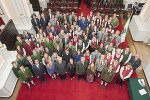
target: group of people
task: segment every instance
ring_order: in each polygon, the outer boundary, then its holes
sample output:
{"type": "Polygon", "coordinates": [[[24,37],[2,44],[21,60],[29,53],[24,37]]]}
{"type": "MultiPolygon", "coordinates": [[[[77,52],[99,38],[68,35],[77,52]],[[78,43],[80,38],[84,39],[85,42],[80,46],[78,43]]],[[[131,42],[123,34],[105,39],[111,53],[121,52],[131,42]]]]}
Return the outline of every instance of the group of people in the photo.
{"type": "Polygon", "coordinates": [[[95,16],[91,10],[90,15],[84,16],[83,12],[79,17],[73,12],[70,14],[61,14],[58,10],[55,15],[49,8],[47,14],[41,13],[40,19],[33,13],[31,22],[36,32],[36,34],[29,33],[28,31],[24,30],[23,35],[19,35],[15,38],[17,39],[16,44],[16,49],[18,53],[16,57],[16,61],[12,62],[13,67],[12,69],[16,77],[20,78],[24,83],[28,85],[29,89],[31,89],[30,82],[35,86],[37,85],[33,82],[33,78],[39,78],[42,86],[44,81],[48,82],[48,81],[45,75],[48,74],[53,80],[57,80],[58,75],[61,83],[63,79],[67,81],[66,74],[70,74],[70,80],[75,79],[75,72],[78,76],[78,82],[82,78],[88,82],[94,82],[97,77],[100,82],[99,88],[104,84],[104,88],[106,89],[108,83],[112,82],[116,73],[120,73],[115,83],[115,86],[119,81],[122,88],[122,83],[128,79],[136,68],[140,66],[141,61],[138,55],[134,56],[133,57],[128,46],[126,49],[122,49],[119,47],[120,41],[120,30],[115,31],[115,29],[119,24],[118,19],[114,13],[113,17],[109,17],[107,14],[103,19],[99,11],[95,16]]]}

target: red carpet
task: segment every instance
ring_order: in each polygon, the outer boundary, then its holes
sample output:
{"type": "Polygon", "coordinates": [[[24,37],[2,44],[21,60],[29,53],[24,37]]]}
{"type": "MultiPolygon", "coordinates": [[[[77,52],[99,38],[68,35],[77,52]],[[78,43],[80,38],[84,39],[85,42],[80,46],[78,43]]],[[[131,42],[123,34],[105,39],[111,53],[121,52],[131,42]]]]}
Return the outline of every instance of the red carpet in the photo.
{"type": "MultiPolygon", "coordinates": [[[[116,76],[114,80],[111,84],[109,84],[107,89],[105,90],[104,91],[104,87],[99,88],[100,80],[99,82],[96,77],[96,81],[93,83],[88,83],[82,80],[79,82],[77,81],[77,77],[75,80],[71,81],[68,75],[67,77],[68,81],[62,81],[62,83],[60,83],[59,79],[55,81],[54,81],[49,77],[47,77],[49,81],[47,84],[45,81],[42,87],[39,80],[35,80],[35,82],[37,85],[36,87],[32,86],[30,91],[27,86],[22,84],[18,95],[17,100],[71,100],[69,99],[74,100],[130,100],[130,96],[129,95],[127,86],[127,82],[124,83],[122,88],[121,90],[118,84],[115,88],[113,85],[116,79],[117,75],[116,76]]],[[[132,75],[133,78],[137,77],[135,71],[132,75]]]]}
{"type": "MultiPolygon", "coordinates": [[[[18,94],[17,100],[71,100],[69,99],[74,100],[130,100],[130,96],[129,95],[127,86],[127,82],[124,83],[122,88],[121,90],[118,84],[115,88],[114,85],[113,85],[118,75],[118,73],[115,77],[115,78],[112,83],[108,84],[108,88],[105,90],[104,91],[104,87],[99,88],[100,81],[97,80],[97,77],[94,83],[88,83],[82,80],[79,83],[77,80],[77,76],[75,80],[71,81],[68,75],[67,77],[68,81],[62,81],[62,83],[60,83],[59,79],[55,81],[53,81],[50,77],[46,76],[49,81],[47,84],[45,81],[42,87],[39,79],[35,80],[34,80],[37,85],[36,87],[32,86],[30,91],[27,86],[22,84],[18,94]]],[[[86,15],[89,13],[90,9],[86,8],[86,6],[85,5],[81,5],[79,11],[78,13],[79,15],[82,11],[86,15]]],[[[116,30],[119,29],[121,32],[123,28],[121,21],[120,19],[119,24],[119,25],[116,30]]],[[[128,45],[126,40],[125,42],[120,45],[123,49],[124,48],[128,45]]],[[[134,72],[131,77],[134,78],[138,77],[137,76],[135,72],[134,72]]]]}

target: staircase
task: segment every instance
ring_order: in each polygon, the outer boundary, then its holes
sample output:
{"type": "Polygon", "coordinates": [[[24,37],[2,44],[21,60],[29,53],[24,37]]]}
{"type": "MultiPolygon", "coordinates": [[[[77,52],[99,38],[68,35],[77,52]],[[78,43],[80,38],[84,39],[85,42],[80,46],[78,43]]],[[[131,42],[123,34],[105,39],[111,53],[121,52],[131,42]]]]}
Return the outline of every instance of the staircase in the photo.
{"type": "Polygon", "coordinates": [[[40,5],[38,0],[30,0],[31,5],[32,3],[33,11],[38,11],[39,12],[41,10],[40,5]]]}

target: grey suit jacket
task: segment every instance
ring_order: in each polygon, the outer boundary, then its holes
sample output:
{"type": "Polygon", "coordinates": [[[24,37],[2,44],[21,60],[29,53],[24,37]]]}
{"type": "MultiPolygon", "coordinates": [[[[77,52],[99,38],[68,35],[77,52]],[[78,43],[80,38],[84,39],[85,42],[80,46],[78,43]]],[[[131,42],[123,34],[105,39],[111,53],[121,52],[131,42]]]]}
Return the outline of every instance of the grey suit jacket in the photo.
{"type": "MultiPolygon", "coordinates": [[[[119,36],[117,36],[116,41],[116,47],[118,47],[121,42],[121,37],[119,36]]],[[[114,33],[111,38],[111,42],[113,42],[113,40],[116,36],[114,33]]]]}
{"type": "Polygon", "coordinates": [[[97,36],[98,42],[101,42],[99,41],[104,42],[105,39],[108,35],[108,33],[106,32],[103,33],[102,31],[98,31],[97,36]]]}
{"type": "Polygon", "coordinates": [[[52,26],[55,26],[56,24],[57,19],[55,17],[54,19],[50,19],[50,22],[52,26]]]}

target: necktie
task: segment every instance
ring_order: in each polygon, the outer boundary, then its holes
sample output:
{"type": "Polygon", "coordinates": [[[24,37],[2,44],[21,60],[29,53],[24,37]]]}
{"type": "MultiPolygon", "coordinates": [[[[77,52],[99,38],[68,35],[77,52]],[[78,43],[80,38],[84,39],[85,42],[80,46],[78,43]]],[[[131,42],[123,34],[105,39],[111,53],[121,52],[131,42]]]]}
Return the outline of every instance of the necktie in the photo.
{"type": "Polygon", "coordinates": [[[94,62],[96,62],[97,56],[98,55],[95,55],[94,62]]]}
{"type": "Polygon", "coordinates": [[[23,72],[26,78],[28,78],[28,76],[24,70],[23,72]]]}

